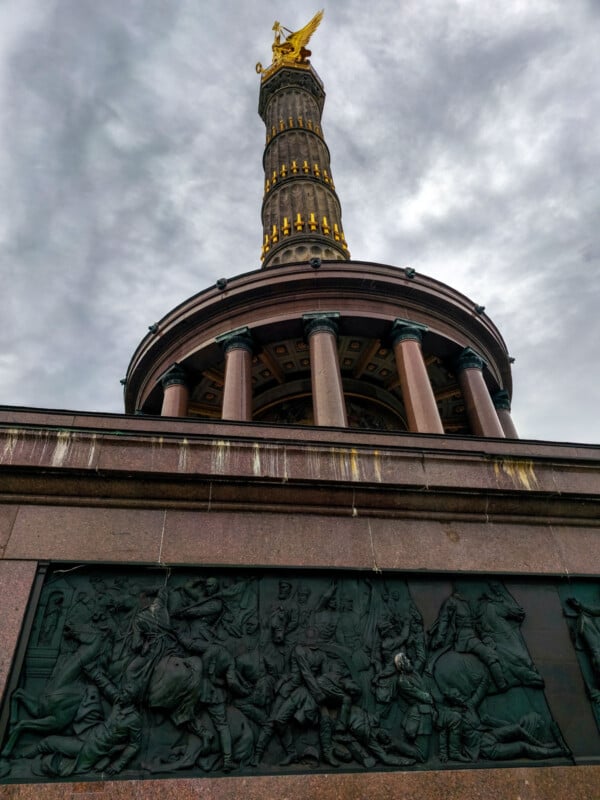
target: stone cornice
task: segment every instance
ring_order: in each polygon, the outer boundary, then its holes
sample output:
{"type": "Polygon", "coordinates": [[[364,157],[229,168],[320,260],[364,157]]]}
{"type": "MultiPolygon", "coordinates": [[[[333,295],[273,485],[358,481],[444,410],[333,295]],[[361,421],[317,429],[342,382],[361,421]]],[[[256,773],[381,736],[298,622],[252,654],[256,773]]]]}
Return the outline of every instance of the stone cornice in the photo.
{"type": "Polygon", "coordinates": [[[199,508],[210,502],[215,509],[343,514],[354,506],[363,515],[376,517],[465,519],[485,521],[525,521],[546,525],[561,522],[598,526],[600,522],[600,447],[410,434],[379,434],[323,429],[260,426],[255,424],[175,422],[140,417],[48,415],[46,424],[33,425],[36,412],[7,412],[12,419],[0,427],[0,471],[3,500],[13,502],[119,506],[199,508]]]}

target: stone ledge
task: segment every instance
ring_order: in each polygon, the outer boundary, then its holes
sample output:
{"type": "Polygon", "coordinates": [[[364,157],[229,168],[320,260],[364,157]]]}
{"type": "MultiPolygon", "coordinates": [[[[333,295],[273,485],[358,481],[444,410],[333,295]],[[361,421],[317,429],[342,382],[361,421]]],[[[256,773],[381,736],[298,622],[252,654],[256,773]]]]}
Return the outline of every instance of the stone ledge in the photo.
{"type": "Polygon", "coordinates": [[[203,779],[171,779],[147,781],[104,781],[95,783],[17,784],[0,786],[1,797],[11,800],[79,800],[86,797],[105,800],[189,800],[201,797],[205,800],[227,800],[231,798],[249,800],[267,800],[271,798],[290,800],[307,800],[312,797],[321,800],[422,800],[488,800],[492,798],[528,800],[546,800],[553,798],[564,800],[599,800],[600,767],[585,765],[574,767],[523,768],[428,771],[424,772],[384,772],[364,774],[309,774],[292,776],[207,778],[203,779]]]}

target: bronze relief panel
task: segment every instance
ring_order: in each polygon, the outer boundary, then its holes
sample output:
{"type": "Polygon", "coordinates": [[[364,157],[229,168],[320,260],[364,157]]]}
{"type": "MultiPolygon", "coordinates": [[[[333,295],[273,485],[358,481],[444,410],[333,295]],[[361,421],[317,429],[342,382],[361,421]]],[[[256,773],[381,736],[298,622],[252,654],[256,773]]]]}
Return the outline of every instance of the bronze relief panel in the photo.
{"type": "Polygon", "coordinates": [[[5,782],[144,777],[240,772],[245,774],[311,770],[436,769],[489,765],[567,763],[597,754],[600,738],[580,721],[581,735],[569,728],[569,715],[583,719],[587,700],[570,677],[579,657],[595,711],[600,693],[594,650],[600,613],[592,603],[595,587],[571,587],[562,597],[567,620],[560,614],[563,587],[521,579],[466,578],[452,582],[447,576],[349,573],[191,569],[172,570],[83,567],[49,570],[40,594],[23,661],[8,695],[0,772],[5,782]],[[578,657],[569,642],[568,625],[575,633],[578,657]]]}

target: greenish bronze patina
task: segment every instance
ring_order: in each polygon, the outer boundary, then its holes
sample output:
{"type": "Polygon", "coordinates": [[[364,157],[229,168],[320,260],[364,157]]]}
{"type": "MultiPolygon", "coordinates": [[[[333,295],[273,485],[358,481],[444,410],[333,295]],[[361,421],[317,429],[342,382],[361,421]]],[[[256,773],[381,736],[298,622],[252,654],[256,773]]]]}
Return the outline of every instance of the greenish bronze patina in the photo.
{"type": "MultiPolygon", "coordinates": [[[[42,589],[19,680],[10,698],[10,716],[3,744],[1,767],[5,781],[29,781],[86,777],[223,773],[238,769],[246,774],[322,767],[327,769],[428,768],[570,758],[570,754],[545,697],[545,681],[531,657],[522,630],[528,616],[505,582],[480,578],[450,582],[447,578],[277,571],[114,569],[50,569],[42,589]]],[[[597,705],[599,676],[593,656],[600,613],[581,588],[578,595],[566,595],[563,602],[577,635],[590,694],[597,705]]]]}

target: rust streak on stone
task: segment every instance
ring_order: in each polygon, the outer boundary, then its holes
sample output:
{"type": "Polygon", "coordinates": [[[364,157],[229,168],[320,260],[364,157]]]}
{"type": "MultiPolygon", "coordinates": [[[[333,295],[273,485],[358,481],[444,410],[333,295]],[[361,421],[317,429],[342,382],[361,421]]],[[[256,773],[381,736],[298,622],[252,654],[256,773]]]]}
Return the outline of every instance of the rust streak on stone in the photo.
{"type": "Polygon", "coordinates": [[[531,460],[501,458],[494,460],[494,471],[498,482],[502,473],[509,477],[517,488],[523,488],[530,491],[538,488],[538,482],[533,463],[531,460]]]}

